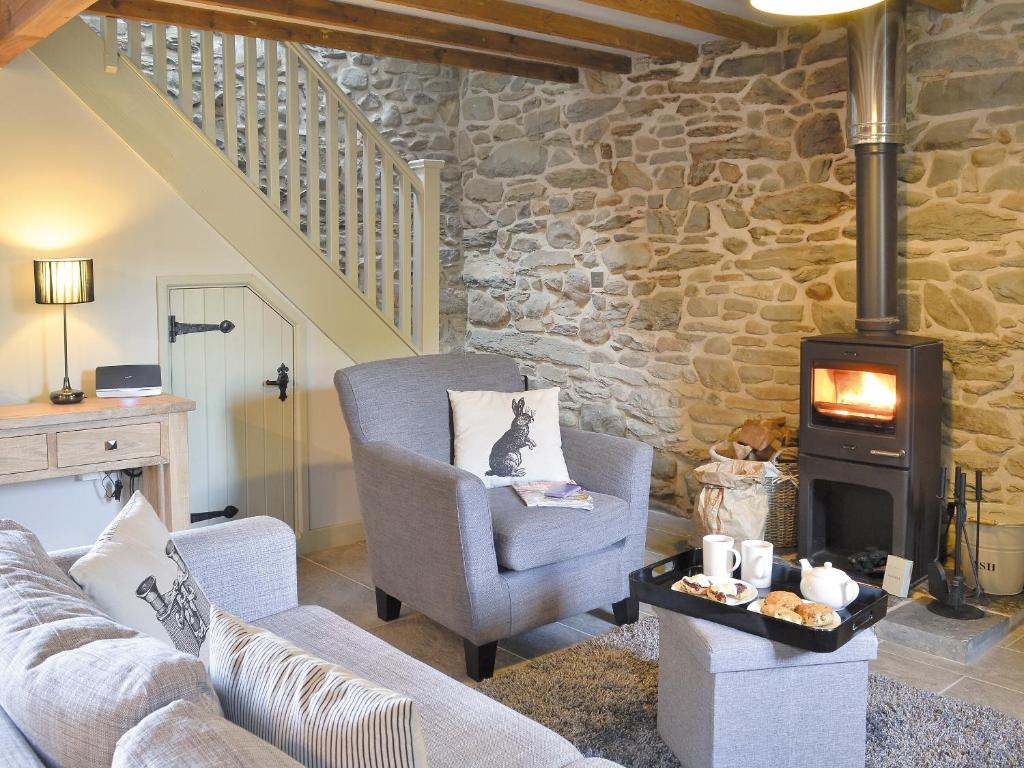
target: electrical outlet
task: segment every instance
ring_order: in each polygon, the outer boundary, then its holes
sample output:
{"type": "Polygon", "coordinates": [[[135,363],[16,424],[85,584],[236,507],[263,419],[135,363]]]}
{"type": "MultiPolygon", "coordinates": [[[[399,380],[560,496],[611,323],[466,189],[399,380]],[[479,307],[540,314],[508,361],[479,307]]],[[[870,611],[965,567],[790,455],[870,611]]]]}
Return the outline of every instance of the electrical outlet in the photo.
{"type": "Polygon", "coordinates": [[[604,288],[605,282],[605,273],[601,270],[592,270],[590,273],[591,288],[595,290],[600,290],[604,288]]]}
{"type": "Polygon", "coordinates": [[[81,481],[94,482],[102,480],[103,477],[102,473],[89,473],[81,475],[75,476],[75,481],[81,481]]]}
{"type": "Polygon", "coordinates": [[[633,74],[639,74],[648,72],[652,67],[652,60],[650,56],[641,55],[633,57],[633,63],[632,70],[633,74]]]}

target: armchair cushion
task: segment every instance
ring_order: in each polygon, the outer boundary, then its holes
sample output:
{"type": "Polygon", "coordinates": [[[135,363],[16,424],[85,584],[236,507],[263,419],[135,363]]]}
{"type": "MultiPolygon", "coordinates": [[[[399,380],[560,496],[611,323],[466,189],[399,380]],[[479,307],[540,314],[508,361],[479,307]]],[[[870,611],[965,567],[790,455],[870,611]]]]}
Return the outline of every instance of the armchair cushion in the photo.
{"type": "Polygon", "coordinates": [[[511,485],[516,482],[557,481],[568,482],[569,477],[562,451],[559,421],[559,391],[558,387],[519,393],[488,391],[449,391],[454,428],[454,465],[475,474],[489,488],[511,485]]]}
{"type": "Polygon", "coordinates": [[[629,508],[625,501],[613,496],[593,492],[594,510],[586,510],[558,507],[527,507],[512,487],[502,487],[488,490],[497,559],[500,566],[509,570],[522,571],[549,564],[569,560],[597,551],[626,538],[629,531],[629,508]]]}

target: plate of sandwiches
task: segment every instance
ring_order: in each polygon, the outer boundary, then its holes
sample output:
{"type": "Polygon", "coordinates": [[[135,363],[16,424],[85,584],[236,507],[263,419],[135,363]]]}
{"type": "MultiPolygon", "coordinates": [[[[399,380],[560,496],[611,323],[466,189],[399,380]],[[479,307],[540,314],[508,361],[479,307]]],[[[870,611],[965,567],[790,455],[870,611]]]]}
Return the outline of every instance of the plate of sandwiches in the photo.
{"type": "Polygon", "coordinates": [[[747,609],[753,612],[813,629],[830,630],[837,628],[842,620],[838,613],[829,606],[803,599],[794,593],[786,591],[771,591],[763,599],[752,602],[747,609]]]}
{"type": "Polygon", "coordinates": [[[757,589],[747,582],[729,577],[713,579],[701,573],[683,577],[672,585],[673,590],[700,597],[732,606],[742,605],[757,598],[757,589]]]}

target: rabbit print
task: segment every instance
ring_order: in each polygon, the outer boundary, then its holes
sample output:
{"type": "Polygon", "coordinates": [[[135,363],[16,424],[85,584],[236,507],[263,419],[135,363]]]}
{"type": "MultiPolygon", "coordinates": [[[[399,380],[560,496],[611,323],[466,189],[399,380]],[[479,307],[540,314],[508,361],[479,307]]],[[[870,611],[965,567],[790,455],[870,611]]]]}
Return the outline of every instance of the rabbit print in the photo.
{"type": "Polygon", "coordinates": [[[523,397],[512,401],[513,418],[510,428],[494,443],[489,455],[489,469],[485,474],[489,476],[504,477],[522,477],[526,472],[521,466],[523,460],[521,452],[524,448],[536,449],[537,445],[530,437],[530,426],[534,419],[535,411],[527,407],[523,397]]]}

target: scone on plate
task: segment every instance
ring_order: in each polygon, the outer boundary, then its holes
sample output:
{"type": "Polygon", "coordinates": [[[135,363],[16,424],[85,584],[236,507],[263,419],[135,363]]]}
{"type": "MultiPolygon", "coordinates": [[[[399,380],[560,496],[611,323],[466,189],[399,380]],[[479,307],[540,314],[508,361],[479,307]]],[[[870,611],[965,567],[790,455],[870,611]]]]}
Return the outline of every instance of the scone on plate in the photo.
{"type": "Polygon", "coordinates": [[[720,580],[712,583],[707,591],[706,596],[713,600],[722,603],[726,603],[728,599],[737,597],[737,585],[731,580],[720,580]]]}
{"type": "Polygon", "coordinates": [[[735,584],[736,596],[737,600],[746,600],[752,597],[756,591],[742,582],[736,582],[735,584]]]}
{"type": "Polygon", "coordinates": [[[709,587],[711,586],[711,581],[704,574],[695,574],[697,575],[684,577],[672,585],[673,590],[680,591],[689,594],[701,596],[705,596],[709,587]]]}
{"type": "Polygon", "coordinates": [[[769,592],[764,599],[762,605],[765,606],[775,606],[792,610],[797,606],[802,604],[801,598],[794,593],[780,590],[769,592]]]}
{"type": "Polygon", "coordinates": [[[789,608],[777,604],[771,605],[767,605],[762,604],[761,613],[768,616],[790,622],[796,624],[803,624],[803,620],[799,614],[789,608]]]}
{"type": "Polygon", "coordinates": [[[813,602],[798,605],[794,610],[800,617],[805,626],[814,627],[821,627],[826,626],[832,622],[833,618],[833,609],[829,606],[813,602]]]}
{"type": "Polygon", "coordinates": [[[728,596],[721,590],[713,586],[706,589],[705,597],[716,602],[723,603],[728,603],[728,596]]]}

